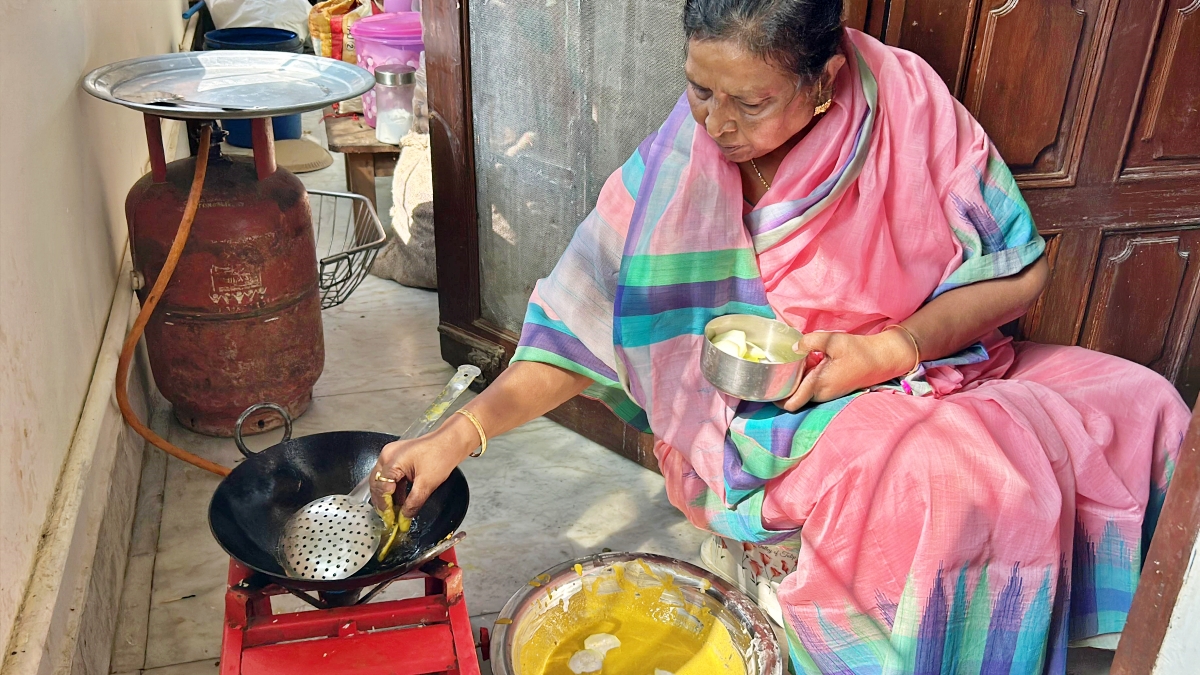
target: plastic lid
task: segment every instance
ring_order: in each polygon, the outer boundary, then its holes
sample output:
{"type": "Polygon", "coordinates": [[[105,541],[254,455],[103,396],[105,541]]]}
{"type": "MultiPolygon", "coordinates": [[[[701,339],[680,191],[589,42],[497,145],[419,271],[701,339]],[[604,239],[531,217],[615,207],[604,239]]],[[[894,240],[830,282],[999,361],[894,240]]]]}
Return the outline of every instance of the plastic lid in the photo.
{"type": "Polygon", "coordinates": [[[386,86],[399,86],[415,84],[415,68],[404,64],[388,64],[377,66],[374,72],[376,83],[386,86]]]}
{"type": "Polygon", "coordinates": [[[356,39],[362,38],[386,41],[401,38],[414,38],[421,40],[423,33],[420,12],[398,12],[379,14],[366,17],[354,23],[351,27],[351,33],[356,39]]]}

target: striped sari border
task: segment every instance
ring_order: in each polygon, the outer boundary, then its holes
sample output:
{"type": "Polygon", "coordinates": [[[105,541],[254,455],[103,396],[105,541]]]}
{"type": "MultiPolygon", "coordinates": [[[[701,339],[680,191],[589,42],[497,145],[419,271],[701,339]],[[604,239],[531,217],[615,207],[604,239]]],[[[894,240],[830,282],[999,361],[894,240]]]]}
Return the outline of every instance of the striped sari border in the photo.
{"type": "Polygon", "coordinates": [[[667,285],[627,287],[623,306],[626,317],[652,315],[689,308],[711,308],[721,307],[737,301],[766,306],[768,302],[765,291],[758,279],[743,279],[736,276],[719,280],[667,285]]]}

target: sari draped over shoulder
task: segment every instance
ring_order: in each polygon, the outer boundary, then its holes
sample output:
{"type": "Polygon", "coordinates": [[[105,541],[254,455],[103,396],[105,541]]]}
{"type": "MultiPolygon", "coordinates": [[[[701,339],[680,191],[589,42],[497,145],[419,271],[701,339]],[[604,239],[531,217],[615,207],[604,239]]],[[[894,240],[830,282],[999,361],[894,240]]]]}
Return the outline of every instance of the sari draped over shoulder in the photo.
{"type": "Polygon", "coordinates": [[[833,106],[786,157],[765,197],[746,214],[738,168],[724,159],[682,97],[664,124],[612,175],[553,272],[535,286],[514,361],[540,361],[585,375],[594,382],[585,395],[601,400],[625,421],[653,435],[669,498],[695,525],[734,540],[800,546],[798,565],[779,591],[790,631],[793,668],[805,673],[1062,672],[1065,640],[1120,630],[1189,413],[1167,381],[1139,366],[1085,350],[1014,343],[998,333],[949,358],[926,363],[905,380],[793,412],[727,397],[706,381],[699,368],[704,325],[732,312],[778,318],[801,330],[871,334],[908,317],[930,300],[957,287],[1016,274],[1041,257],[1046,247],[1010,172],[983,130],[922,59],[847,29],[843,47],[848,62],[836,78],[833,106]]]}

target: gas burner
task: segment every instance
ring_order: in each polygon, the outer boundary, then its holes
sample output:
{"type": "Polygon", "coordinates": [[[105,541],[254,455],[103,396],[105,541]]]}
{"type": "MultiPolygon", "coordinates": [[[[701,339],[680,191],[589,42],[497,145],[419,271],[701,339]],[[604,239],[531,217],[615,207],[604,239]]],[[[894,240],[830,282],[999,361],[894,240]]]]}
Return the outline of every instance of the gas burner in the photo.
{"type": "Polygon", "coordinates": [[[425,593],[422,597],[390,601],[368,602],[382,587],[378,587],[359,600],[359,590],[322,594],[319,600],[275,584],[236,561],[230,563],[220,666],[220,675],[292,675],[310,673],[325,675],[362,675],[384,673],[391,675],[481,675],[475,647],[481,647],[485,660],[491,648],[487,629],[480,630],[480,642],[477,646],[462,588],[462,571],[451,548],[435,559],[398,579],[424,579],[425,593]],[[296,594],[319,609],[298,612],[276,613],[271,607],[271,596],[296,594]]]}

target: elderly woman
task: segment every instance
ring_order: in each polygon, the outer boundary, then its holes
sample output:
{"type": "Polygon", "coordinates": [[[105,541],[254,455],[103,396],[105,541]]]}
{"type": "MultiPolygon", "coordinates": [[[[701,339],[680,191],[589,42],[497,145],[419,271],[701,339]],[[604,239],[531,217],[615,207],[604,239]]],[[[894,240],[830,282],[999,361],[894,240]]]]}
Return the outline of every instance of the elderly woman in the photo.
{"type": "Polygon", "coordinates": [[[404,510],[412,514],[437,485],[488,436],[499,435],[581,394],[601,399],[626,421],[652,433],[669,498],[697,526],[719,535],[722,556],[751,557],[755,573],[775,577],[794,670],[805,673],[948,672],[1063,673],[1067,642],[1122,630],[1146,546],[1190,415],[1170,383],[1143,367],[1084,349],[1011,342],[996,329],[1027,312],[1048,280],[1043,242],[1007,167],[984,132],[924,60],[841,26],[842,0],[688,0],[685,5],[687,91],[665,122],[610,179],[554,271],[534,291],[514,363],[487,390],[433,435],[384,448],[376,494],[395,489],[388,479],[412,482],[404,510]],[[702,331],[708,320],[731,312],[775,317],[806,333],[797,349],[819,359],[791,397],[774,405],[745,403],[716,391],[699,372],[702,331]]]}

